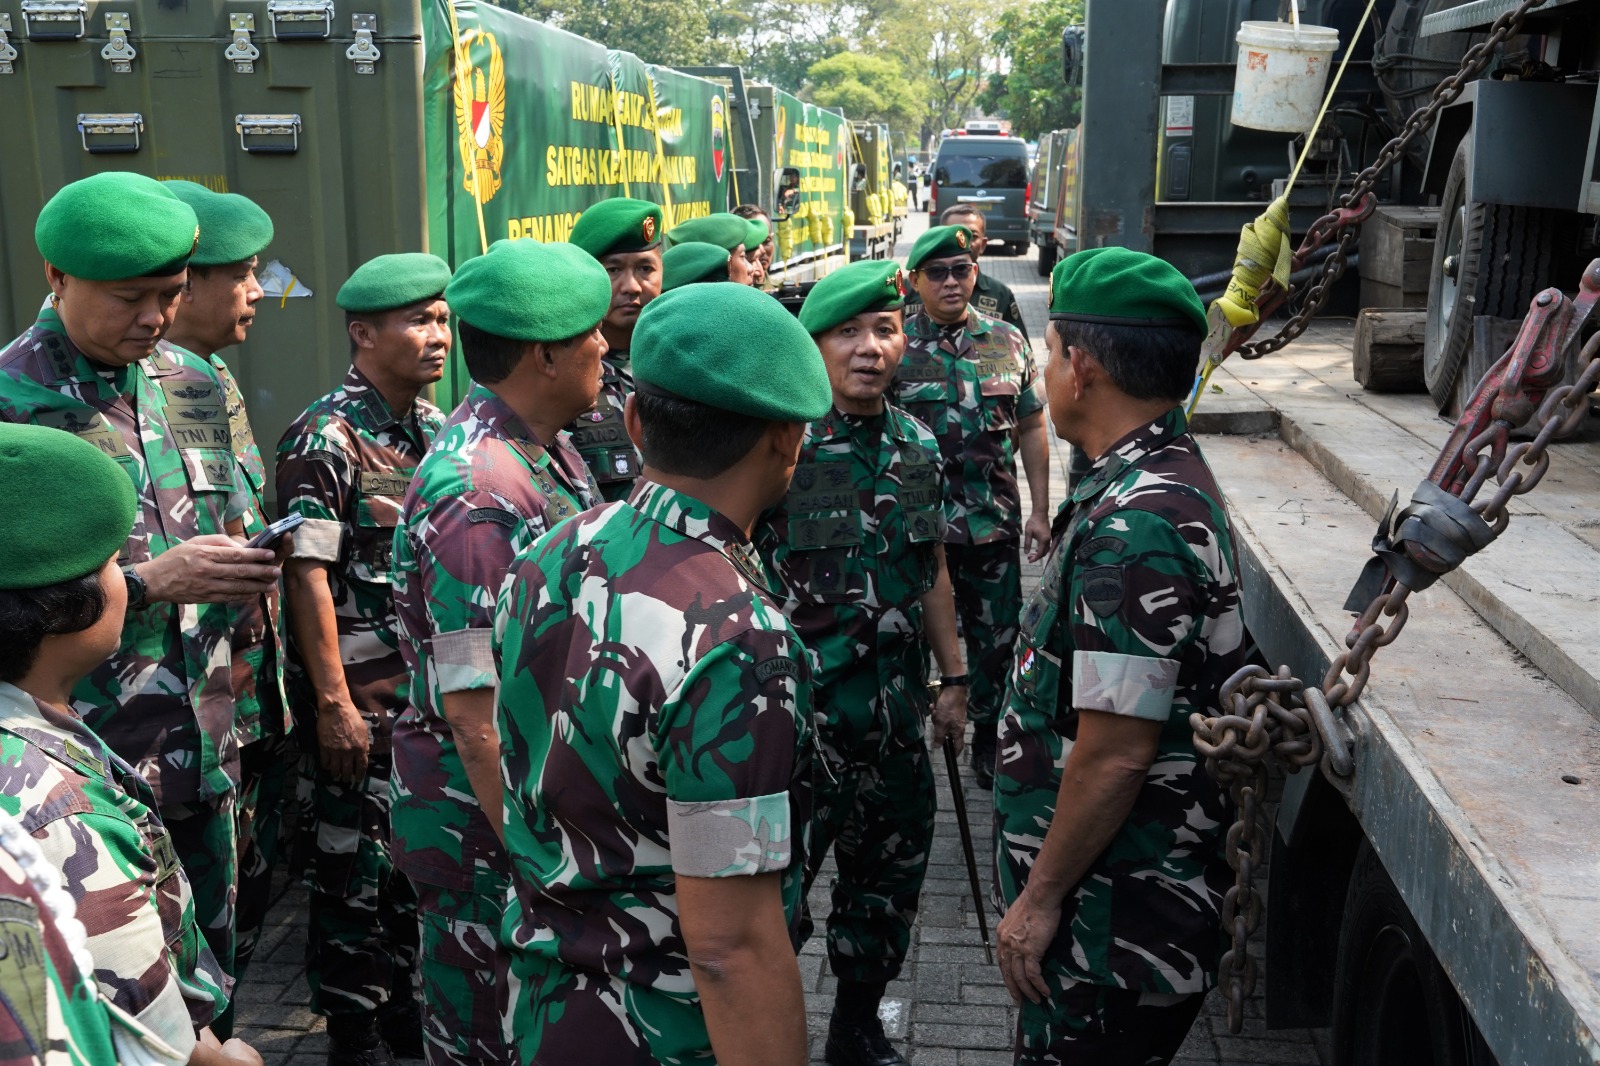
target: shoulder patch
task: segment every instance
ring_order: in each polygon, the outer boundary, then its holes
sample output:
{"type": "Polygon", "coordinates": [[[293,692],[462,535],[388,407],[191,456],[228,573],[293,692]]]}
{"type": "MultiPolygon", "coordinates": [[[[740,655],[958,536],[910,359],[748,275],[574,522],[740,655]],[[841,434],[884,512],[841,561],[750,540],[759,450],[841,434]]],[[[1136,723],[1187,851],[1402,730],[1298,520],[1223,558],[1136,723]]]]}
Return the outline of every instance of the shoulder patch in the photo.
{"type": "Polygon", "coordinates": [[[1126,547],[1126,542],[1121,538],[1109,536],[1103,536],[1088,540],[1079,546],[1074,553],[1074,558],[1079,561],[1085,561],[1100,551],[1108,551],[1119,555],[1126,547]]]}
{"type": "Polygon", "coordinates": [[[38,907],[27,897],[7,894],[0,897],[0,936],[8,949],[0,960],[0,995],[26,1037],[32,1037],[42,1046],[46,1044],[49,1034],[49,975],[45,966],[47,956],[42,934],[38,907]]]}
{"type": "Polygon", "coordinates": [[[470,509],[467,516],[470,523],[493,523],[509,528],[515,528],[519,523],[519,519],[513,512],[500,508],[488,507],[470,509]]]}
{"type": "Polygon", "coordinates": [[[784,676],[798,680],[800,676],[799,665],[795,659],[787,656],[776,656],[762,661],[756,664],[754,672],[758,683],[764,683],[775,677],[784,676]]]}
{"type": "Polygon", "coordinates": [[[1097,615],[1103,618],[1111,616],[1121,605],[1125,594],[1123,565],[1091,567],[1084,572],[1084,599],[1089,608],[1097,615]]]}

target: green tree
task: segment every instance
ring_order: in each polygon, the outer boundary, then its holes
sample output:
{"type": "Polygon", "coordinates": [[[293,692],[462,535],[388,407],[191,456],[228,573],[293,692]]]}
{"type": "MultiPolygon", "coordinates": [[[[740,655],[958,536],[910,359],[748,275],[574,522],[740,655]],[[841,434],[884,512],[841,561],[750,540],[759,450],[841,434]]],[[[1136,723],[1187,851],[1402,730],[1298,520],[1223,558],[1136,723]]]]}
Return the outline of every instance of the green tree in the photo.
{"type": "Polygon", "coordinates": [[[1083,24],[1084,0],[1032,0],[1028,4],[1001,12],[997,20],[994,42],[1003,60],[1002,72],[990,78],[978,102],[984,111],[1011,119],[1015,134],[1032,139],[1049,130],[1074,126],[1078,122],[1080,90],[1062,82],[1061,33],[1068,25],[1083,24]]]}
{"type": "Polygon", "coordinates": [[[728,41],[712,37],[712,22],[722,14],[720,0],[587,0],[518,0],[505,5],[523,14],[613,48],[630,50],[648,62],[666,65],[678,65],[723,62],[736,58],[728,41]]]}
{"type": "Polygon", "coordinates": [[[917,96],[899,63],[881,54],[846,51],[831,56],[812,65],[807,72],[811,100],[822,106],[839,108],[851,119],[885,123],[898,130],[912,128],[922,117],[917,96]]]}
{"type": "Polygon", "coordinates": [[[973,109],[987,80],[994,53],[990,40],[994,30],[992,0],[946,0],[931,4],[909,0],[897,0],[896,6],[882,15],[874,29],[882,51],[898,61],[920,103],[919,142],[928,145],[941,129],[959,126],[973,109]]]}

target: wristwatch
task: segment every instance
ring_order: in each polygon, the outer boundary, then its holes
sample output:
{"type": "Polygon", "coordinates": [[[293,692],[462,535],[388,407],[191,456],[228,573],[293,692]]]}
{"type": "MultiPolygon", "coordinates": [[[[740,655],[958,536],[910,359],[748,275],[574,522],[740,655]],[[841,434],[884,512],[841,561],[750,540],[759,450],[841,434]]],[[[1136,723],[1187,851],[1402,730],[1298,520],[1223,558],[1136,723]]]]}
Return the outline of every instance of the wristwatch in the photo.
{"type": "Polygon", "coordinates": [[[134,566],[130,565],[122,569],[127,590],[127,608],[131,610],[144,608],[147,604],[147,586],[145,581],[137,572],[134,566]]]}
{"type": "Polygon", "coordinates": [[[940,676],[940,682],[941,687],[968,687],[968,675],[964,673],[959,675],[940,676]]]}

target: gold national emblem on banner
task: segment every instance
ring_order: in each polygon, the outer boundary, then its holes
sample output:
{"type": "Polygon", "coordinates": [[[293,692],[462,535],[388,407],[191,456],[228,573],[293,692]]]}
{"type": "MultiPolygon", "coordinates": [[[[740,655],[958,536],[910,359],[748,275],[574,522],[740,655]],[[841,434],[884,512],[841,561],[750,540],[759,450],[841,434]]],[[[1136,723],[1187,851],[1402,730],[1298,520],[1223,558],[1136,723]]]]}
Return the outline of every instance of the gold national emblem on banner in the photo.
{"type": "Polygon", "coordinates": [[[507,98],[503,57],[495,36],[487,31],[472,29],[462,34],[455,48],[454,98],[460,150],[464,166],[463,188],[483,204],[491,200],[502,186],[503,133],[507,98]]]}

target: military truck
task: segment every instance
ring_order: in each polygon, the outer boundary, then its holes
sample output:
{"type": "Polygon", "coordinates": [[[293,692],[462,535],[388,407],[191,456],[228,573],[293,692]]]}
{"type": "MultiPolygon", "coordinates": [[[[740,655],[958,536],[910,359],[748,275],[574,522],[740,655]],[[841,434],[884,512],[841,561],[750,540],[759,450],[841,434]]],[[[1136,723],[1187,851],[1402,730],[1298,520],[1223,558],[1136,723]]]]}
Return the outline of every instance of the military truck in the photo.
{"type": "MultiPolygon", "coordinates": [[[[1404,205],[1438,195],[1441,211],[1427,314],[1430,395],[1356,389],[1349,376],[1363,342],[1347,323],[1322,322],[1254,362],[1228,361],[1199,396],[1195,425],[1229,503],[1239,555],[1245,624],[1260,667],[1286,667],[1304,728],[1321,738],[1323,759],[1288,775],[1265,842],[1244,813],[1230,837],[1230,856],[1246,870],[1229,907],[1239,933],[1259,916],[1247,871],[1267,858],[1263,1008],[1256,1014],[1247,995],[1256,951],[1236,943],[1239,982],[1223,981],[1247,1027],[1328,1027],[1334,1063],[1600,1063],[1600,614],[1600,444],[1590,399],[1573,392],[1553,423],[1538,415],[1522,445],[1509,440],[1549,393],[1593,357],[1577,325],[1600,296],[1595,220],[1600,214],[1600,109],[1595,108],[1600,2],[1547,0],[1497,45],[1490,66],[1439,114],[1431,136],[1371,178],[1377,201],[1404,205]],[[1386,538],[1394,493],[1447,506],[1446,496],[1511,499],[1497,538],[1404,603],[1348,593],[1372,554],[1374,520],[1386,538]],[[1343,686],[1355,696],[1342,713],[1320,713],[1309,693],[1343,686]],[[1492,347],[1470,344],[1484,318],[1513,321],[1492,347]],[[1441,422],[1436,402],[1464,409],[1441,422]]],[[[1122,245],[1167,256],[1195,278],[1228,276],[1239,226],[1261,211],[1261,200],[1163,200],[1173,98],[1207,97],[1221,106],[1232,91],[1233,55],[1173,62],[1162,36],[1184,20],[1261,17],[1252,5],[1191,0],[1160,6],[1088,0],[1081,64],[1082,112],[1073,222],[1080,246],[1122,245]]],[[[1292,209],[1296,241],[1466,56],[1515,1],[1377,3],[1383,38],[1370,66],[1347,70],[1345,118],[1367,130],[1365,143],[1341,129],[1321,170],[1321,197],[1292,209]]],[[[1364,4],[1304,4],[1301,19],[1338,25],[1347,43],[1364,4]]],[[[1314,253],[1287,306],[1301,308],[1318,258],[1314,253]]],[[[1214,764],[1223,771],[1254,735],[1246,728],[1214,764]]],[[[1227,709],[1264,715],[1267,689],[1227,709]]],[[[1260,327],[1264,338],[1288,324],[1280,318],[1260,327]]],[[[1196,139],[1190,181],[1202,169],[1196,139]]]]}
{"type": "Polygon", "coordinates": [[[1076,130],[1064,129],[1047,132],[1040,138],[1029,188],[1029,198],[1026,210],[1029,226],[1029,241],[1039,249],[1036,261],[1039,276],[1049,276],[1059,255],[1056,230],[1057,204],[1064,162],[1076,137],[1076,130]]]}
{"type": "Polygon", "coordinates": [[[905,200],[894,195],[895,168],[889,130],[885,124],[856,121],[850,124],[852,153],[850,185],[850,217],[853,223],[850,250],[850,259],[884,259],[892,257],[906,213],[905,200]]]}

